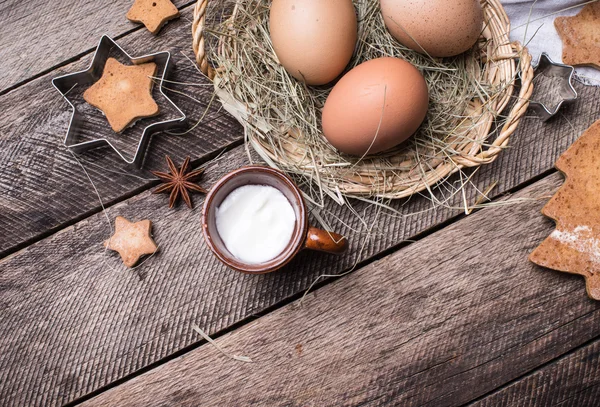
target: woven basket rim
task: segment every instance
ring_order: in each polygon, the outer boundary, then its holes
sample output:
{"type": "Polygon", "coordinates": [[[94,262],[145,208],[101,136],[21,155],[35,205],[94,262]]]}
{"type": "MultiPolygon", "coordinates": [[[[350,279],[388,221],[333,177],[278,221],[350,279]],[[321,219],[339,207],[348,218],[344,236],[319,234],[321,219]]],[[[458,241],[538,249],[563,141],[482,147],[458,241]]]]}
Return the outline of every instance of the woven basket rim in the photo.
{"type": "MultiPolygon", "coordinates": [[[[493,62],[496,69],[492,74],[495,79],[506,80],[505,89],[501,91],[502,97],[496,101],[495,116],[488,114],[479,116],[477,120],[486,120],[483,126],[478,126],[479,140],[486,140],[489,136],[490,130],[501,112],[505,109],[514,93],[516,78],[520,77],[521,84],[518,95],[495,139],[485,148],[474,143],[462,147],[461,154],[453,157],[451,162],[443,162],[419,173],[419,175],[408,180],[404,179],[392,180],[379,169],[375,170],[370,176],[369,169],[365,169],[365,182],[354,177],[335,185],[335,189],[346,196],[379,197],[396,199],[410,196],[436,185],[451,175],[465,168],[476,167],[493,162],[509,143],[510,137],[514,132],[528,107],[533,88],[534,69],[531,64],[531,57],[526,48],[515,42],[511,43],[509,39],[510,21],[499,0],[481,0],[487,26],[482,35],[496,44],[492,51],[487,53],[487,62],[493,62]],[[373,177],[384,180],[385,186],[373,187],[373,177]]],[[[210,65],[204,33],[208,0],[198,0],[194,10],[194,17],[192,25],[193,47],[197,62],[202,72],[215,82],[215,89],[219,78],[214,76],[216,72],[210,65]]],[[[268,164],[286,171],[286,165],[253,135],[253,131],[239,115],[238,120],[246,129],[246,138],[262,157],[268,157],[268,164]]],[[[314,167],[304,174],[311,178],[314,167]]],[[[289,137],[285,140],[293,143],[295,139],[289,137]]],[[[230,18],[235,18],[235,8],[230,18]]],[[[245,101],[239,101],[243,107],[245,101]]],[[[487,51],[482,49],[482,56],[487,51]]]]}

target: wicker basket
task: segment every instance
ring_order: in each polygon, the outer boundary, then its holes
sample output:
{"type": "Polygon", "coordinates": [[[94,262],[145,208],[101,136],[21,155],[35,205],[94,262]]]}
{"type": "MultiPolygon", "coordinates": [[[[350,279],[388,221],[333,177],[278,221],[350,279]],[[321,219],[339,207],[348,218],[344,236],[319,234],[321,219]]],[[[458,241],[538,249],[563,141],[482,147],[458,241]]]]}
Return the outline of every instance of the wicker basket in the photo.
{"type": "MultiPolygon", "coordinates": [[[[277,136],[285,140],[287,155],[283,157],[272,149],[272,144],[264,141],[256,126],[248,123],[249,112],[244,110],[247,103],[243,100],[233,100],[238,113],[234,115],[244,127],[247,139],[254,149],[271,165],[305,178],[328,184],[328,193],[336,199],[341,192],[344,196],[398,198],[406,197],[434,186],[464,168],[475,167],[493,162],[505,147],[528,107],[533,88],[533,70],[529,53],[518,43],[511,43],[509,39],[510,22],[499,0],[481,0],[486,24],[482,34],[484,46],[477,61],[488,83],[498,86],[503,90],[494,99],[485,101],[488,114],[482,114],[481,101],[473,101],[464,115],[470,117],[474,125],[469,130],[468,136],[450,142],[454,151],[459,151],[452,158],[429,156],[426,163],[415,160],[415,153],[402,148],[386,154],[381,159],[381,163],[392,164],[393,170],[388,170],[378,162],[378,155],[372,156],[354,165],[352,172],[341,172],[331,177],[331,170],[337,166],[302,165],[302,154],[295,155],[295,151],[301,151],[295,143],[302,143],[292,130],[283,131],[277,136]],[[516,100],[510,107],[495,133],[498,137],[485,143],[497,118],[509,104],[512,97],[516,100]],[[516,96],[515,81],[520,77],[521,83],[516,96]]],[[[197,0],[192,28],[194,50],[199,67],[214,83],[222,104],[226,98],[230,105],[234,96],[218,93],[219,68],[213,69],[209,63],[204,32],[208,0],[197,0]]],[[[229,19],[236,19],[235,8],[229,19]]],[[[223,47],[219,46],[216,52],[223,52],[223,47]]],[[[228,60],[237,56],[227,55],[228,60]]]]}

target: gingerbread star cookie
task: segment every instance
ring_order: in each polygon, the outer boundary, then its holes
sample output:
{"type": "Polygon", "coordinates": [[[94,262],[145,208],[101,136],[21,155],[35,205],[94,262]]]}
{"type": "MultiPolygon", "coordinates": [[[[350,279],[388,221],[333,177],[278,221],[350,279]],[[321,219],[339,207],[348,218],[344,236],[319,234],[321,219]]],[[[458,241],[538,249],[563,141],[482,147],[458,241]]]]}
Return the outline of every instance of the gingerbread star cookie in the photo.
{"type": "Polygon", "coordinates": [[[137,119],[153,116],[159,113],[159,108],[151,93],[153,83],[151,78],[155,75],[157,66],[153,62],[130,66],[122,64],[114,58],[108,58],[101,78],[83,93],[85,101],[99,109],[103,112],[112,128],[115,132],[120,133],[137,119]]]}
{"type": "Polygon", "coordinates": [[[179,16],[179,11],[170,0],[135,0],[134,3],[128,12],[126,16],[131,22],[143,23],[150,32],[156,35],[166,23],[166,22],[179,16]]]}
{"type": "Polygon", "coordinates": [[[600,69],[600,2],[595,2],[585,6],[576,16],[570,17],[559,17],[554,20],[554,24],[563,42],[563,51],[562,55],[563,63],[571,65],[592,65],[600,69]]]}
{"type": "Polygon", "coordinates": [[[600,121],[596,121],[559,159],[554,166],[566,175],[565,183],[542,210],[543,214],[555,220],[556,228],[547,239],[531,253],[530,260],[539,265],[564,272],[582,275],[586,281],[587,294],[593,299],[600,300],[600,121]]]}
{"type": "Polygon", "coordinates": [[[144,220],[133,223],[118,215],[115,220],[115,232],[112,237],[104,242],[104,246],[109,249],[116,251],[120,254],[124,265],[128,267],[133,267],[143,255],[147,255],[155,253],[158,248],[151,236],[151,230],[152,224],[150,220],[144,220]]]}

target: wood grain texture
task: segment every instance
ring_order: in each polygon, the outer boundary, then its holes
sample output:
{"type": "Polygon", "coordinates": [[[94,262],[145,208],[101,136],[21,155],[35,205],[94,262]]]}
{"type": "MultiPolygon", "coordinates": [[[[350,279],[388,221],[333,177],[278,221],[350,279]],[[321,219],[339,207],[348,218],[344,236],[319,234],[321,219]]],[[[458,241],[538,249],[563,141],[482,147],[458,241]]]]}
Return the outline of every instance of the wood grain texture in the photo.
{"type": "Polygon", "coordinates": [[[471,405],[471,407],[530,406],[542,406],[547,407],[552,406],[595,407],[599,406],[600,392],[600,341],[597,340],[541,368],[501,390],[471,405]]]}
{"type": "MultiPolygon", "coordinates": [[[[106,34],[112,37],[119,36],[131,30],[138,30],[144,27],[127,20],[125,16],[133,1],[104,0],[90,1],[46,1],[40,0],[26,1],[2,0],[0,4],[0,68],[2,72],[0,76],[0,92],[71,59],[93,50],[102,34],[106,34]]],[[[191,2],[184,0],[173,0],[174,4],[179,7],[191,2]]]]}
{"type": "MultiPolygon", "coordinates": [[[[70,107],[52,86],[51,79],[62,74],[74,72],[88,66],[91,60],[91,54],[82,59],[0,97],[0,180],[0,257],[29,241],[100,210],[98,199],[75,159],[62,144],[71,115],[70,107]]],[[[128,171],[115,153],[109,148],[99,148],[83,155],[81,159],[92,162],[86,167],[97,186],[105,204],[111,204],[148,187],[154,178],[148,170],[165,169],[164,155],[168,154],[180,164],[186,156],[191,156],[194,162],[240,141],[242,136],[239,124],[232,118],[219,110],[218,103],[214,103],[202,123],[187,135],[156,134],[152,137],[143,170],[133,173],[142,179],[121,173],[128,171]]],[[[212,92],[208,82],[182,54],[192,55],[189,42],[181,39],[189,37],[191,9],[185,9],[181,18],[168,24],[158,38],[144,30],[137,31],[117,42],[134,55],[170,50],[177,65],[170,80],[200,84],[204,86],[189,86],[168,84],[167,88],[186,93],[198,102],[174,92],[168,94],[189,117],[192,125],[196,123],[210,103],[212,92]]],[[[116,139],[120,145],[128,143],[131,154],[145,124],[155,119],[145,119],[131,131],[131,137],[115,137],[103,115],[90,107],[83,131],[85,139],[106,136],[116,139]]],[[[168,105],[163,99],[156,98],[161,108],[168,105]]],[[[164,117],[170,117],[169,112],[165,109],[164,117]]]]}
{"type": "MultiPolygon", "coordinates": [[[[0,330],[7,333],[0,341],[0,397],[20,405],[58,405],[89,393],[197,342],[199,338],[188,329],[194,321],[211,334],[221,331],[303,291],[321,274],[336,274],[385,251],[389,251],[406,240],[455,217],[461,211],[433,206],[428,199],[416,196],[410,200],[394,202],[394,207],[407,216],[377,215],[378,209],[354,202],[355,208],[365,219],[365,225],[346,208],[328,203],[321,215],[332,220],[332,229],[347,234],[351,245],[349,254],[342,258],[305,252],[281,272],[260,276],[247,276],[227,270],[212,256],[204,245],[199,226],[201,199],[196,199],[196,209],[190,212],[183,208],[172,211],[167,210],[164,196],[152,196],[146,191],[109,209],[110,218],[120,215],[132,220],[147,218],[153,220],[156,240],[161,250],[138,270],[143,277],[141,281],[135,272],[123,272],[116,257],[103,252],[101,244],[110,234],[102,213],[92,216],[7,258],[0,263],[0,330]]],[[[500,181],[496,195],[517,186],[551,167],[554,160],[579,133],[577,128],[589,125],[599,114],[595,89],[580,88],[584,100],[566,112],[574,130],[563,131],[567,118],[545,125],[534,119],[525,121],[514,139],[514,145],[494,164],[480,169],[472,181],[482,190],[495,181],[500,181]]],[[[202,185],[208,187],[221,175],[248,162],[244,150],[240,147],[226,154],[209,168],[202,185]]],[[[461,207],[461,196],[455,196],[447,205],[461,207]]],[[[477,193],[470,187],[467,198],[472,202],[477,193]]]]}
{"type": "MultiPolygon", "coordinates": [[[[255,363],[240,363],[224,357],[212,345],[205,345],[106,392],[84,404],[88,406],[118,405],[123,406],[153,405],[276,406],[452,406],[466,403],[583,343],[600,335],[600,304],[589,300],[581,291],[582,279],[538,268],[527,260],[527,255],[552,229],[552,224],[539,213],[544,201],[537,198],[555,191],[562,182],[562,175],[555,174],[521,191],[516,197],[534,198],[521,204],[485,209],[307,296],[303,303],[294,302],[218,339],[217,344],[229,352],[250,357],[255,363]]],[[[598,367],[590,361],[582,363],[581,369],[598,367]]]]}

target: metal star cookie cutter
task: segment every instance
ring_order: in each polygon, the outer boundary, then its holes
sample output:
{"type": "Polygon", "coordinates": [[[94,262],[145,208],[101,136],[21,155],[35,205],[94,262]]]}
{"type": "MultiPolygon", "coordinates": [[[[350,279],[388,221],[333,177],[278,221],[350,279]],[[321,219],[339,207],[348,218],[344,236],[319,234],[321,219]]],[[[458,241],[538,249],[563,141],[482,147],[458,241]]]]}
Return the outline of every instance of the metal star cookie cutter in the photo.
{"type": "Polygon", "coordinates": [[[152,134],[184,126],[187,120],[186,116],[179,108],[163,91],[163,83],[172,69],[171,56],[169,52],[165,51],[134,58],[129,54],[107,35],[103,35],[95,52],[91,63],[88,69],[54,78],[51,82],[69,104],[73,111],[63,144],[74,152],[79,153],[98,147],[108,145],[128,164],[132,164],[140,168],[152,134]],[[180,116],[174,119],[165,120],[148,125],[143,131],[132,159],[128,158],[106,138],[100,138],[88,141],[78,142],[77,137],[83,121],[82,115],[68,97],[68,93],[77,85],[89,86],[96,82],[101,76],[106,62],[112,49],[120,53],[134,65],[150,62],[155,62],[159,66],[164,66],[158,88],[161,94],[176,111],[180,116]]]}
{"type": "Polygon", "coordinates": [[[559,110],[564,103],[569,103],[575,101],[578,97],[577,92],[573,86],[572,79],[575,71],[573,67],[568,65],[552,61],[546,53],[542,53],[539,59],[538,65],[535,69],[535,75],[543,75],[552,78],[560,78],[561,80],[558,90],[560,101],[550,110],[545,104],[532,100],[530,102],[530,109],[544,122],[553,117],[559,110]]]}

